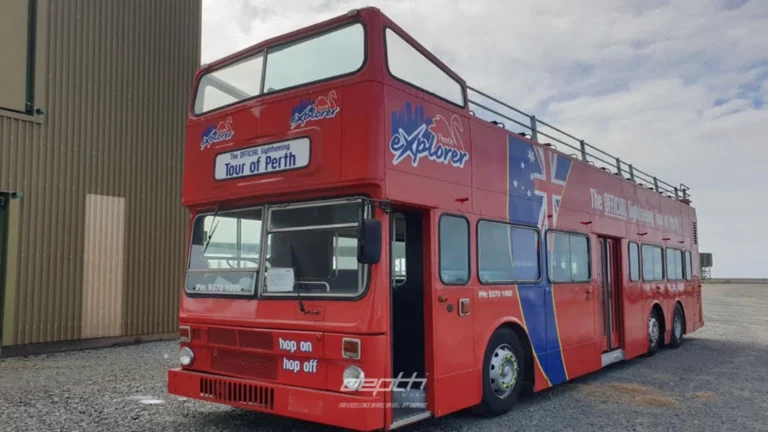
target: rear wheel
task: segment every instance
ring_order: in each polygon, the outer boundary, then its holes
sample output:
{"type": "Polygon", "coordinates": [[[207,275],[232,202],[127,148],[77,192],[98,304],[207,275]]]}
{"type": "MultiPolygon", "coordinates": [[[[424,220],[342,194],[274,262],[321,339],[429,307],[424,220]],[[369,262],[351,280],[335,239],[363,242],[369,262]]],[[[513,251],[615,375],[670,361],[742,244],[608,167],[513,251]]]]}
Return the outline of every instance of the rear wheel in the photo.
{"type": "Polygon", "coordinates": [[[649,346],[646,355],[651,356],[655,355],[659,348],[661,339],[661,327],[659,319],[658,309],[653,308],[650,315],[648,322],[649,338],[649,346]]]}
{"type": "Polygon", "coordinates": [[[669,345],[672,348],[676,348],[680,346],[682,342],[684,333],[684,317],[682,308],[678,302],[675,307],[673,318],[672,333],[671,341],[669,345]]]}
{"type": "Polygon", "coordinates": [[[494,416],[502,414],[510,410],[518,398],[524,384],[523,381],[525,366],[524,350],[515,332],[507,328],[499,328],[491,338],[485,352],[483,372],[483,398],[480,405],[474,408],[474,412],[481,415],[494,416]]]}

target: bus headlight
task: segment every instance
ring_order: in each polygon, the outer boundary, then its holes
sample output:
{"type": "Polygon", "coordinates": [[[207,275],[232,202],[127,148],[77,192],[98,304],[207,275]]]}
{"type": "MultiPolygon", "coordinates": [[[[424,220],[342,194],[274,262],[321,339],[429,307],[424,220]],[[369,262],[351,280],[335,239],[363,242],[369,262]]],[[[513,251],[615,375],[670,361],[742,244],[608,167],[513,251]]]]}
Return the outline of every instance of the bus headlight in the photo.
{"type": "Polygon", "coordinates": [[[352,365],[346,368],[343,374],[343,388],[351,391],[355,391],[359,390],[362,386],[365,378],[363,370],[356,366],[352,365]]]}
{"type": "Polygon", "coordinates": [[[186,366],[187,366],[191,365],[194,361],[194,354],[192,350],[190,348],[186,347],[182,347],[180,350],[179,354],[179,358],[181,365],[186,366]]]}

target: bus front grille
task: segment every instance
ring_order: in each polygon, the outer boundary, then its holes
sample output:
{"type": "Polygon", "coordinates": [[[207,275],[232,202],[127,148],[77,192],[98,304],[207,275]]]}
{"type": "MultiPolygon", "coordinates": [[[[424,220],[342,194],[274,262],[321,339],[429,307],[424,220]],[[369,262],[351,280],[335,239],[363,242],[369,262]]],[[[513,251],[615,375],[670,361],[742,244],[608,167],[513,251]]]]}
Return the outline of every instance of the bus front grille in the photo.
{"type": "Polygon", "coordinates": [[[269,410],[274,410],[275,389],[269,387],[243,383],[222,379],[205,377],[200,379],[200,396],[205,399],[209,399],[226,403],[239,404],[269,410]]]}

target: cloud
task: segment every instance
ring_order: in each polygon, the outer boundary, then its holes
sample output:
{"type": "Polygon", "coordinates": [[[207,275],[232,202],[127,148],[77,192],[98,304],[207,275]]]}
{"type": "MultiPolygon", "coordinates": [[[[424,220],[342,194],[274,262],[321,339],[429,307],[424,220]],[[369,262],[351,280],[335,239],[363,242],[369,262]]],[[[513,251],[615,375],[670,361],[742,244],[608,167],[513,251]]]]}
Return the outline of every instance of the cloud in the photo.
{"type": "Polygon", "coordinates": [[[684,183],[691,187],[699,218],[700,249],[714,253],[714,276],[768,276],[762,252],[768,238],[761,226],[768,213],[768,175],[764,167],[768,148],[768,3],[759,0],[584,0],[577,2],[545,2],[534,0],[464,2],[456,0],[327,1],[273,0],[203,0],[203,62],[207,62],[260,41],[365,6],[377,6],[471,84],[540,117],[673,184],[684,183]]]}

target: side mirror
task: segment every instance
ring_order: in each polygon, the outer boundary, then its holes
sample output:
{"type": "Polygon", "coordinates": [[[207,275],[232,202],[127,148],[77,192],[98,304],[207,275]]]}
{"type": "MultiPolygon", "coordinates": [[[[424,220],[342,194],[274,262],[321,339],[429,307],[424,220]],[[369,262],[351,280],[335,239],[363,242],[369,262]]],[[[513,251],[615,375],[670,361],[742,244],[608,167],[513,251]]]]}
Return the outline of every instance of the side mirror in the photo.
{"type": "Polygon", "coordinates": [[[379,262],[381,258],[382,238],[382,226],[380,221],[375,219],[364,219],[359,223],[358,230],[357,260],[360,264],[375,264],[379,262]]]}

